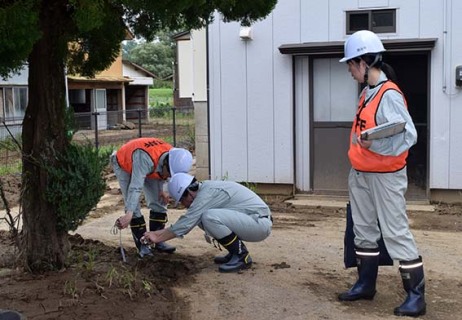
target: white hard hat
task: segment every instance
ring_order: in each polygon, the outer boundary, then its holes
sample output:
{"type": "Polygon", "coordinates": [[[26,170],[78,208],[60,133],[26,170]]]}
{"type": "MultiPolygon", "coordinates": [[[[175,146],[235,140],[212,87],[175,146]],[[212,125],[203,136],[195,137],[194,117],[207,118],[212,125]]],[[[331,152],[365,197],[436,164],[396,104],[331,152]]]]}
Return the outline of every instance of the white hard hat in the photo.
{"type": "Polygon", "coordinates": [[[384,52],[385,49],[381,41],[378,36],[374,33],[370,31],[366,30],[362,30],[354,33],[345,41],[344,48],[344,58],[340,59],[339,62],[344,62],[354,58],[359,57],[365,54],[372,53],[377,53],[384,52]]]}
{"type": "Polygon", "coordinates": [[[180,172],[187,173],[191,169],[193,156],[188,150],[181,148],[173,148],[169,150],[169,160],[168,158],[170,175],[172,176],[176,173],[180,172]]]}
{"type": "Polygon", "coordinates": [[[194,179],[194,177],[186,173],[180,173],[182,172],[175,174],[170,178],[170,179],[168,183],[168,188],[170,196],[174,198],[175,202],[175,206],[178,203],[186,190],[191,184],[194,179]]]}

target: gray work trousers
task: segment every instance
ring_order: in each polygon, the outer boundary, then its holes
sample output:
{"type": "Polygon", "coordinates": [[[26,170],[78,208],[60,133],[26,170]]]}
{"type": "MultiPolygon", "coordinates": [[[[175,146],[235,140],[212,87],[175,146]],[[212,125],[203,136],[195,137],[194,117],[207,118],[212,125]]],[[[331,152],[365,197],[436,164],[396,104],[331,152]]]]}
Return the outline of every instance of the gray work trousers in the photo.
{"type": "Polygon", "coordinates": [[[392,259],[403,261],[410,261],[419,258],[418,251],[412,234],[409,228],[408,218],[406,212],[406,201],[404,196],[407,189],[407,178],[406,167],[398,172],[388,173],[377,173],[359,172],[352,168],[350,172],[348,181],[349,185],[349,194],[354,225],[355,243],[355,247],[372,249],[378,247],[377,242],[379,240],[381,231],[385,245],[392,259]],[[381,225],[379,230],[378,221],[381,225]]]}
{"type": "Polygon", "coordinates": [[[257,214],[253,215],[249,215],[244,213],[229,209],[221,208],[209,209],[202,214],[200,226],[207,234],[218,240],[227,236],[233,232],[243,241],[256,242],[262,241],[270,235],[272,228],[272,220],[268,217],[261,217],[257,214]]]}
{"type": "MultiPolygon", "coordinates": [[[[157,180],[153,179],[146,179],[144,180],[143,191],[148,208],[154,212],[161,213],[167,213],[167,205],[162,203],[159,198],[160,191],[162,191],[157,180]]],[[[116,159],[115,152],[111,156],[111,162],[114,173],[117,178],[125,203],[127,198],[129,188],[131,179],[131,175],[120,167],[116,159]]],[[[139,201],[137,206],[133,213],[133,218],[138,218],[142,216],[142,215],[139,201]]]]}

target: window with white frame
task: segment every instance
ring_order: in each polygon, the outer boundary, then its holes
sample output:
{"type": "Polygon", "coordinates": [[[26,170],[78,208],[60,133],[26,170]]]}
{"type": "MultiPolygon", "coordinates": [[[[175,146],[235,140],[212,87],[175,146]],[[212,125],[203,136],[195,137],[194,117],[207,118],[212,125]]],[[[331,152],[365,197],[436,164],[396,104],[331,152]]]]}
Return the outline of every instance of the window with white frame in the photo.
{"type": "Polygon", "coordinates": [[[0,87],[0,116],[6,120],[21,120],[24,116],[28,101],[28,90],[26,86],[22,87],[0,87]]]}
{"type": "Polygon", "coordinates": [[[372,10],[350,11],[346,11],[346,33],[351,34],[357,31],[362,30],[368,30],[372,31],[376,33],[396,33],[396,9],[385,9],[383,10],[372,10]]]}

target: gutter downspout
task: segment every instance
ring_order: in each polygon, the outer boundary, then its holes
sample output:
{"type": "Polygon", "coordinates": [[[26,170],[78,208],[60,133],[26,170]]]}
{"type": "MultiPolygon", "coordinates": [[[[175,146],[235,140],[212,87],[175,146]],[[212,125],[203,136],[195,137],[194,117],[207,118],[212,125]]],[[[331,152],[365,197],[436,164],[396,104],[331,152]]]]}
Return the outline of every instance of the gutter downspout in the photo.
{"type": "Polygon", "coordinates": [[[453,70],[451,64],[453,60],[452,53],[452,48],[453,40],[447,37],[449,33],[448,29],[452,22],[452,0],[443,0],[443,22],[442,49],[442,90],[446,95],[450,97],[458,95],[460,93],[459,88],[454,86],[454,82],[455,78],[451,77],[449,78],[452,79],[448,81],[448,72],[450,74],[454,72],[453,76],[455,77],[455,70],[453,70]],[[451,91],[451,87],[453,88],[451,91]],[[449,55],[449,57],[446,56],[449,55]]]}
{"type": "Polygon", "coordinates": [[[64,73],[65,91],[66,91],[65,96],[66,107],[69,109],[70,106],[69,97],[68,78],[67,75],[67,67],[64,68],[64,73]]]}
{"type": "Polygon", "coordinates": [[[211,137],[210,130],[210,95],[209,64],[209,25],[207,22],[206,29],[206,54],[205,52],[206,58],[206,84],[207,114],[207,134],[208,156],[208,176],[211,177],[211,148],[210,135],[211,137]]]}

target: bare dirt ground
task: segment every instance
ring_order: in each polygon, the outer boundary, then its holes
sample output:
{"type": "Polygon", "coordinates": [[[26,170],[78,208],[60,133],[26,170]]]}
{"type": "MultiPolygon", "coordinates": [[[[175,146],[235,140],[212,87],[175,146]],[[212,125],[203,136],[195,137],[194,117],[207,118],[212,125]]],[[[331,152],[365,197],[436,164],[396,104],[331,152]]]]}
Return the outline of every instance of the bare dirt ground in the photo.
{"type": "MultiPolygon", "coordinates": [[[[109,189],[84,224],[70,236],[72,247],[67,270],[39,275],[32,275],[16,267],[15,262],[16,250],[6,231],[0,231],[0,309],[15,309],[30,319],[190,319],[195,320],[230,319],[394,319],[393,308],[401,303],[405,298],[397,266],[380,268],[377,294],[374,300],[343,303],[336,301],[337,293],[350,287],[355,281],[356,270],[343,268],[343,255],[344,209],[319,208],[293,208],[278,197],[265,198],[272,208],[275,220],[272,234],[265,242],[247,244],[254,261],[253,267],[238,274],[219,274],[212,260],[213,256],[224,253],[206,242],[200,229],[196,228],[183,239],[175,239],[170,242],[178,247],[175,254],[160,254],[141,260],[137,258],[133,243],[127,230],[112,235],[110,231],[115,219],[123,212],[123,203],[114,178],[109,176],[109,189]],[[120,240],[127,251],[127,263],[122,262],[119,247],[120,240]]],[[[437,205],[435,212],[410,212],[411,226],[425,264],[428,312],[422,319],[461,319],[462,299],[462,212],[460,206],[437,205]]],[[[17,198],[18,177],[13,176],[3,182],[8,197],[14,205],[17,198]]],[[[169,216],[170,222],[175,222],[185,210],[171,208],[169,216]]],[[[2,220],[0,229],[7,229],[2,220]]]]}

